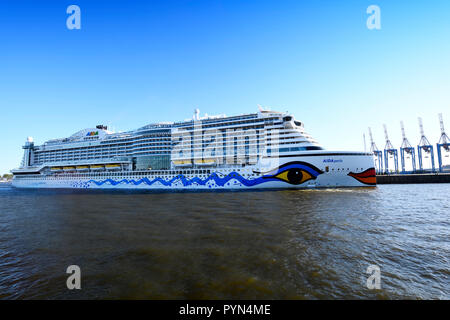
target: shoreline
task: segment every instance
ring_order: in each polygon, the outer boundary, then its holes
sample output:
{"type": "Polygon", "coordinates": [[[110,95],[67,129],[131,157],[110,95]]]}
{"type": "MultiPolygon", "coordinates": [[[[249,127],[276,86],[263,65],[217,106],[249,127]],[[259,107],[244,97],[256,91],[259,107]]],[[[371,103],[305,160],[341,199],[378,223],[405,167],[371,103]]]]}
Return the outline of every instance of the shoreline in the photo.
{"type": "Polygon", "coordinates": [[[450,173],[424,173],[420,174],[400,174],[378,175],[376,176],[377,180],[377,184],[413,184],[436,183],[450,183],[450,173]]]}

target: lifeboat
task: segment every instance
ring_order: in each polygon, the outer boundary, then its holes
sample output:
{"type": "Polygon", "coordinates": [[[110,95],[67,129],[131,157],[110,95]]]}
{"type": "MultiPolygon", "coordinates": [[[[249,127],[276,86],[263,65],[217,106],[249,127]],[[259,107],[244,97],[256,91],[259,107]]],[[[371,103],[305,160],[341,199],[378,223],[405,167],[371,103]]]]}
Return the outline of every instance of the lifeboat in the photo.
{"type": "Polygon", "coordinates": [[[89,168],[89,166],[85,165],[81,166],[77,166],[76,169],[78,171],[87,171],[89,168]]]}
{"type": "Polygon", "coordinates": [[[74,171],[75,169],[75,167],[71,166],[65,166],[64,168],[63,166],[63,171],[67,172],[70,171],[74,171]]]}
{"type": "Polygon", "coordinates": [[[213,165],[215,164],[215,160],[213,159],[200,159],[193,161],[196,163],[194,164],[205,165],[213,165]]]}
{"type": "Polygon", "coordinates": [[[183,167],[193,166],[192,165],[192,161],[190,160],[176,160],[172,161],[174,166],[183,167]]]}
{"type": "Polygon", "coordinates": [[[91,164],[90,169],[94,171],[99,171],[104,170],[104,166],[102,165],[92,165],[91,164]]]}
{"type": "Polygon", "coordinates": [[[51,167],[51,171],[54,172],[59,172],[63,170],[61,167],[51,167]]]}
{"type": "Polygon", "coordinates": [[[120,170],[121,168],[120,164],[107,164],[106,167],[107,170],[120,170]]]}

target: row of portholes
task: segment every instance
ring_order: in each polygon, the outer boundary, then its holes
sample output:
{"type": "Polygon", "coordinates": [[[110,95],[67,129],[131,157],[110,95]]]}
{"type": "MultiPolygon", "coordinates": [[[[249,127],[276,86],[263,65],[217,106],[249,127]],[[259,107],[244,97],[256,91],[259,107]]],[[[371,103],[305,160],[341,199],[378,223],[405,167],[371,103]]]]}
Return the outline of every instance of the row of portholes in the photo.
{"type": "MultiPolygon", "coordinates": [[[[331,168],[331,172],[336,172],[334,171],[342,172],[346,171],[349,172],[350,170],[348,167],[345,171],[345,168],[336,168],[336,171],[335,168],[331,168]]],[[[327,165],[325,168],[325,172],[330,172],[330,169],[327,165]]],[[[363,171],[365,169],[361,168],[357,168],[354,170],[358,172],[359,170],[363,171]]]]}

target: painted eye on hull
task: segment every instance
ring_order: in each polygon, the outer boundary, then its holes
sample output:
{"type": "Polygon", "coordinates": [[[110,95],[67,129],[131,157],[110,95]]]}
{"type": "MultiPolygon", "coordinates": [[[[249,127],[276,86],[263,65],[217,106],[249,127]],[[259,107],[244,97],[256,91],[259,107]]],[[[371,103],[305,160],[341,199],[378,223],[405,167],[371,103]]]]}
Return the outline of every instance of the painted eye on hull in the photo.
{"type": "Polygon", "coordinates": [[[275,178],[282,180],[294,185],[302,184],[303,183],[314,178],[313,176],[306,171],[302,170],[298,168],[293,168],[282,172],[275,176],[275,178]]]}
{"type": "Polygon", "coordinates": [[[319,169],[311,164],[304,162],[297,161],[284,164],[277,168],[268,172],[266,172],[262,178],[265,179],[280,180],[289,183],[293,185],[298,185],[317,178],[317,176],[324,172],[319,169]]]}

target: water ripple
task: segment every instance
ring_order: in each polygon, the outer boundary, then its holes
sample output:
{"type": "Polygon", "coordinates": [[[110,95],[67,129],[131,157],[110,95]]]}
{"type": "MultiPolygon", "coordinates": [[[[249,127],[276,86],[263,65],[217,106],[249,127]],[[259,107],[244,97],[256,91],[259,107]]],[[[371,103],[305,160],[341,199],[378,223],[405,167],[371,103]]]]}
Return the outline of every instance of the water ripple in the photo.
{"type": "Polygon", "coordinates": [[[357,189],[294,190],[255,192],[181,193],[162,192],[39,190],[0,189],[0,299],[185,299],[341,299],[352,298],[375,299],[449,299],[450,215],[449,184],[435,185],[394,185],[357,189]],[[66,267],[72,264],[78,264],[82,270],[82,291],[66,290],[66,267]],[[381,290],[370,290],[366,287],[367,267],[374,264],[381,268],[381,290]]]}

